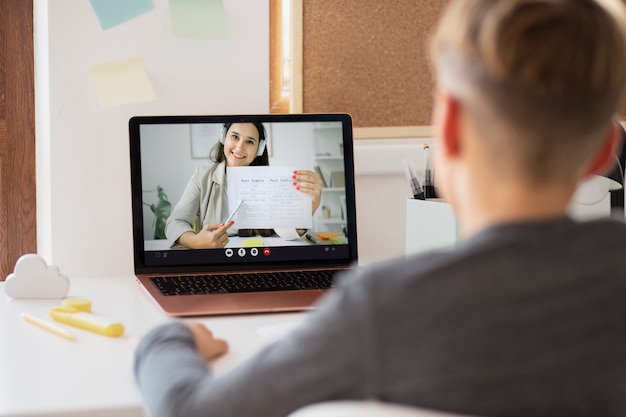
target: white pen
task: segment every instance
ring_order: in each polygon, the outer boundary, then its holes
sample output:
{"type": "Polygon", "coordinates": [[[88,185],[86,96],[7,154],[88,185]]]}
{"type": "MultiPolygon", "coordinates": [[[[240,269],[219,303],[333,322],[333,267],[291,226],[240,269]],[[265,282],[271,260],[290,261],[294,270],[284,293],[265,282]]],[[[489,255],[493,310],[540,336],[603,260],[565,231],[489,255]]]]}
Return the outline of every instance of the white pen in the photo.
{"type": "Polygon", "coordinates": [[[73,334],[66,330],[49,322],[34,316],[27,313],[22,312],[21,315],[24,320],[40,328],[48,331],[58,336],[65,338],[69,340],[75,340],[76,338],[73,334]]]}
{"type": "Polygon", "coordinates": [[[229,223],[233,218],[239,209],[242,205],[243,204],[243,200],[240,200],[238,204],[226,221],[223,223],[225,224],[229,223]]]}

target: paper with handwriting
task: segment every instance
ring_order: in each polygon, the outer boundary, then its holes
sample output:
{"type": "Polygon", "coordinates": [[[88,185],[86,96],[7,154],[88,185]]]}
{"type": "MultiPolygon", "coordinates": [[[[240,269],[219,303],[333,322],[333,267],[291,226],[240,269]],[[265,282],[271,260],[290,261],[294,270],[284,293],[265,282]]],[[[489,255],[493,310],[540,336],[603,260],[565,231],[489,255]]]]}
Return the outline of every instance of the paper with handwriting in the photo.
{"type": "Polygon", "coordinates": [[[312,228],[312,199],[310,195],[297,190],[292,177],[295,169],[291,167],[279,166],[255,166],[251,167],[227,167],[227,174],[229,207],[235,208],[242,201],[242,205],[234,217],[235,225],[238,229],[247,228],[263,229],[280,228],[312,228]]]}

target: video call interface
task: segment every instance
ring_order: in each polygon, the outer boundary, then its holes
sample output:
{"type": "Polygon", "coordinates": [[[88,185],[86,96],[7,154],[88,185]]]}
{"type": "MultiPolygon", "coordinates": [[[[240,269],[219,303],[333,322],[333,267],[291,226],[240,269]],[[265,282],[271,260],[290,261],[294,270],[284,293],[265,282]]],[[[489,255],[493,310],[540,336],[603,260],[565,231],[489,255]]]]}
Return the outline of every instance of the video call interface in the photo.
{"type": "MultiPolygon", "coordinates": [[[[228,231],[228,243],[223,247],[191,249],[179,243],[169,224],[177,221],[197,233],[202,226],[201,212],[209,209],[213,202],[201,197],[209,185],[198,183],[198,172],[206,172],[217,163],[210,158],[228,147],[227,128],[222,120],[207,122],[146,123],[139,126],[139,140],[141,199],[141,214],[139,219],[135,207],[135,229],[142,225],[144,261],[147,266],[197,264],[259,263],[277,261],[309,261],[349,258],[351,253],[349,235],[355,231],[354,218],[347,210],[355,195],[346,191],[346,183],[353,183],[352,163],[345,164],[344,151],[344,134],[341,121],[283,121],[263,122],[264,150],[268,157],[263,165],[233,167],[229,164],[225,167],[226,189],[222,194],[221,222],[231,218],[235,223],[228,231]],[[306,186],[294,178],[295,172],[306,173],[306,186]],[[300,186],[316,189],[311,193],[302,192],[300,186]],[[190,210],[180,210],[179,206],[197,210],[190,219],[190,210]]],[[[231,130],[246,130],[235,122],[231,130]]],[[[241,124],[251,124],[244,120],[241,124]]]]}

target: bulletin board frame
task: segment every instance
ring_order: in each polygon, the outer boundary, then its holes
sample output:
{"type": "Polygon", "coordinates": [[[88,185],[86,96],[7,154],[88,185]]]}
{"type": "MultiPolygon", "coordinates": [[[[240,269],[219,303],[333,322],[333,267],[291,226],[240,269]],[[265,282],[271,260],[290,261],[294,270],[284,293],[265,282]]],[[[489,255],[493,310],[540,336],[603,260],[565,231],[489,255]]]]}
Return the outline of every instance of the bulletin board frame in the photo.
{"type": "Polygon", "coordinates": [[[428,57],[428,40],[444,5],[438,0],[426,0],[418,5],[412,0],[399,0],[391,4],[370,0],[349,0],[338,2],[331,0],[318,0],[314,2],[291,0],[292,18],[292,112],[348,112],[354,119],[354,138],[432,137],[431,124],[433,79],[428,57]]]}

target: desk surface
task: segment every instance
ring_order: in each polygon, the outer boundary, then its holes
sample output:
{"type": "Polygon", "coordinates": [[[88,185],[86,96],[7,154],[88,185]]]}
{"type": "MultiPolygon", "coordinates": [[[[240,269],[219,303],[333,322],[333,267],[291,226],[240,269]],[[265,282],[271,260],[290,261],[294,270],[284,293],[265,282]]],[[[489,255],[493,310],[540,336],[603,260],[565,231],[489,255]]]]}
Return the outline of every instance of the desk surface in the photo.
{"type": "MultiPolygon", "coordinates": [[[[76,335],[77,341],[70,341],[43,330],[21,319],[20,312],[26,312],[48,320],[48,310],[61,304],[61,300],[17,300],[6,297],[4,283],[0,282],[0,394],[0,417],[46,416],[51,417],[105,416],[117,417],[144,416],[141,399],[133,377],[133,357],[135,347],[142,335],[156,325],[174,319],[165,315],[135,283],[134,277],[72,279],[69,296],[91,299],[93,313],[123,323],[126,330],[122,337],[110,338],[59,323],[76,335]]],[[[225,338],[230,343],[230,352],[212,365],[216,375],[224,373],[263,347],[270,340],[259,335],[259,329],[295,325],[304,318],[304,313],[274,314],[209,317],[195,319],[203,322],[219,337],[225,338]]]]}
{"type": "MultiPolygon", "coordinates": [[[[224,247],[229,248],[237,248],[246,247],[245,242],[261,241],[263,244],[255,244],[249,247],[257,246],[258,247],[298,246],[309,246],[314,244],[304,238],[300,238],[292,240],[287,240],[276,236],[266,237],[249,237],[245,238],[236,236],[229,237],[229,243],[224,247]]],[[[144,243],[144,250],[167,250],[171,248],[167,240],[146,240],[144,243]]],[[[179,246],[180,249],[186,249],[179,246]]]]}

